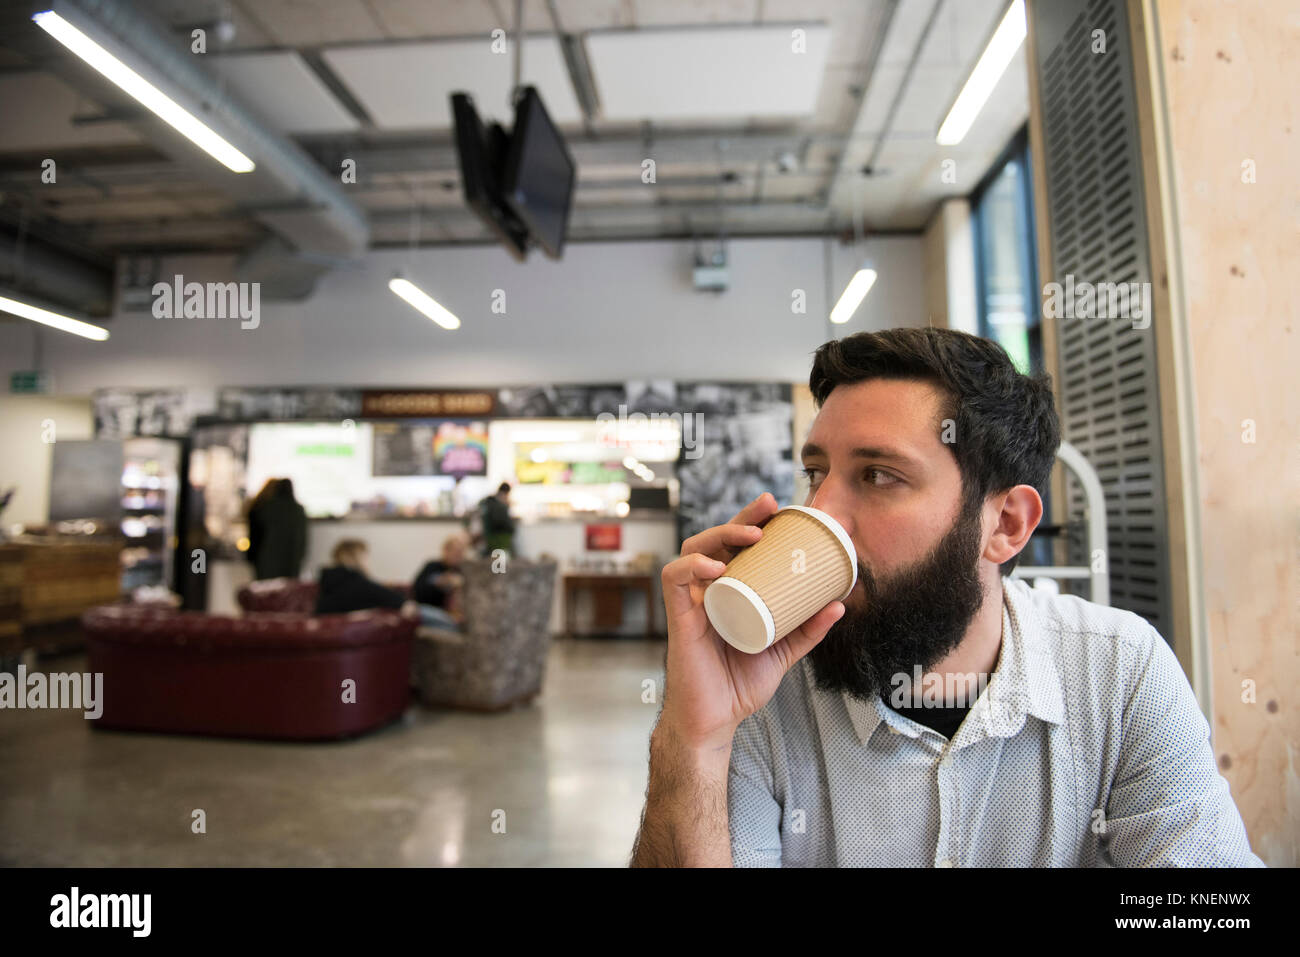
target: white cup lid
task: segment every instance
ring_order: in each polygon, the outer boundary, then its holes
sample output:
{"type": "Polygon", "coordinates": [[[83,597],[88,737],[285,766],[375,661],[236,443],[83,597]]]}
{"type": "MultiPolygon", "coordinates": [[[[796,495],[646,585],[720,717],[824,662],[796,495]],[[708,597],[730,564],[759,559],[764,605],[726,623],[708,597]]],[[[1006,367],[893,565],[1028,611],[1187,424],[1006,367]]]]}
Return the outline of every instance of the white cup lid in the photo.
{"type": "Polygon", "coordinates": [[[731,645],[741,651],[752,654],[760,653],[775,641],[775,628],[771,612],[755,591],[743,582],[729,576],[723,576],[713,581],[705,590],[704,603],[706,614],[716,631],[731,645]]]}

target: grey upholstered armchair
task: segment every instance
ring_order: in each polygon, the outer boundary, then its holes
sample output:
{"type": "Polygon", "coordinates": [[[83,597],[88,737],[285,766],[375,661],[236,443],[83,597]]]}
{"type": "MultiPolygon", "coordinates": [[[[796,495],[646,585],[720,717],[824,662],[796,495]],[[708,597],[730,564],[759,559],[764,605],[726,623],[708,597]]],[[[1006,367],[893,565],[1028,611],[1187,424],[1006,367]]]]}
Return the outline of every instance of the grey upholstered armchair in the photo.
{"type": "Polygon", "coordinates": [[[412,648],[412,681],[424,704],[480,710],[500,710],[529,701],[541,692],[550,640],[549,623],[557,576],[557,562],[510,558],[503,571],[493,572],[491,559],[466,559],[460,570],[465,578],[463,601],[466,621],[461,632],[421,627],[412,648]]]}

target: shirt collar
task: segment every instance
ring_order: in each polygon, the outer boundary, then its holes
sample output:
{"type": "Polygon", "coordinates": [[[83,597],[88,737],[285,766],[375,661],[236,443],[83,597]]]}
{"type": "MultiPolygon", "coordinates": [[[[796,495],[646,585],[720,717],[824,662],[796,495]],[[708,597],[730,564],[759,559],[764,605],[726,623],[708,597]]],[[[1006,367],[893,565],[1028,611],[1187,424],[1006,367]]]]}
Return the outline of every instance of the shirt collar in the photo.
{"type": "MultiPolygon", "coordinates": [[[[1062,723],[1064,710],[1061,684],[1041,616],[1033,601],[1029,586],[1024,582],[1003,577],[1002,581],[1003,603],[1002,643],[994,673],[971,712],[975,726],[989,736],[1008,737],[1020,730],[1029,714],[1052,724],[1062,723]]],[[[918,734],[910,724],[886,707],[878,696],[866,703],[845,693],[842,697],[860,742],[865,745],[882,721],[900,733],[914,737],[918,734]]],[[[968,725],[964,724],[960,732],[964,738],[968,725]]],[[[811,683],[811,668],[809,664],[806,672],[811,683]]]]}

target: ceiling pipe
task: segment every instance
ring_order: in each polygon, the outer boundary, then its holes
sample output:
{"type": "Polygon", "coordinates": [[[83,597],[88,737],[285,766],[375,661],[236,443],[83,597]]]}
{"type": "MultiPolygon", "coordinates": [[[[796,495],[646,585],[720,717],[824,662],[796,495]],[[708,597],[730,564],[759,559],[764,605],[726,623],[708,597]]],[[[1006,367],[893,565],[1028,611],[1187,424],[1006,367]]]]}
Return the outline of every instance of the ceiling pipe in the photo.
{"type": "Polygon", "coordinates": [[[27,292],[50,303],[101,318],[111,315],[113,305],[114,278],[112,268],[84,260],[29,234],[13,233],[7,230],[0,230],[0,281],[17,293],[27,292]]]}

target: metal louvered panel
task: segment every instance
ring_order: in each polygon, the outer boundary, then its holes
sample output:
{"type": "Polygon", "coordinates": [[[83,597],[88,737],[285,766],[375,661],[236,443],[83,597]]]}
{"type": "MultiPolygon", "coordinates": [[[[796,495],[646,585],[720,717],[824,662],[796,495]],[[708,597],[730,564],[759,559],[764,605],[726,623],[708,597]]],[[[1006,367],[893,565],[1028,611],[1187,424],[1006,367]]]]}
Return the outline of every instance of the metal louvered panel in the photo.
{"type": "MultiPolygon", "coordinates": [[[[1071,275],[1075,283],[1150,283],[1150,274],[1129,32],[1123,0],[1053,0],[1035,4],[1036,62],[1043,102],[1044,159],[1053,276],[1044,278],[1065,287],[1071,275]],[[1093,52],[1097,29],[1104,31],[1105,53],[1093,52]]],[[[1106,496],[1112,605],[1140,614],[1171,641],[1168,541],[1154,334],[1149,313],[1136,329],[1132,318],[1058,318],[1059,386],[1063,437],[1078,448],[1097,471],[1106,496]]],[[[1082,491],[1073,478],[1067,478],[1069,523],[1080,523],[1086,510],[1082,491]]],[[[1067,543],[1068,564],[1088,564],[1082,530],[1067,543]]]]}

